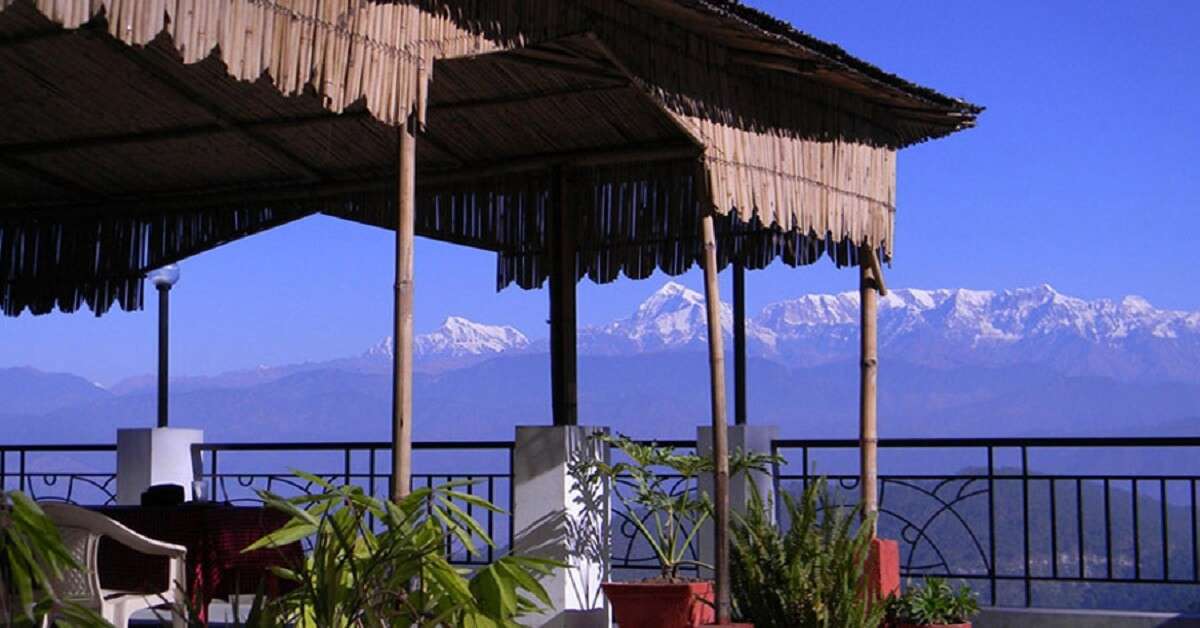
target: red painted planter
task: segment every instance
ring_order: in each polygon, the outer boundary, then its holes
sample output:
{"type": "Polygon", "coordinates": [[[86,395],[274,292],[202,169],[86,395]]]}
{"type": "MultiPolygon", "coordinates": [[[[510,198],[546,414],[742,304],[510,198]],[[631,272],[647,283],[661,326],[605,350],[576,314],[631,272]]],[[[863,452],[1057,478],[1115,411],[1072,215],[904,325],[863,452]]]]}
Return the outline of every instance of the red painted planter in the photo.
{"type": "Polygon", "coordinates": [[[606,583],[601,586],[612,606],[615,621],[622,628],[690,628],[713,623],[715,619],[713,583],[709,582],[677,583],[606,583]]]}

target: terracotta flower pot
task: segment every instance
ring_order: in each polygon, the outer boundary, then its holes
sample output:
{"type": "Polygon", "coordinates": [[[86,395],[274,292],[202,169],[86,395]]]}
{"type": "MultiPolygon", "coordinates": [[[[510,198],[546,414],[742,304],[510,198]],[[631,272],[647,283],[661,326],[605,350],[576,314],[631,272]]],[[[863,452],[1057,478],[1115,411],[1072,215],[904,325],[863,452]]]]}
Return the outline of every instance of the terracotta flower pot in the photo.
{"type": "Polygon", "coordinates": [[[713,583],[709,582],[687,583],[605,583],[602,587],[613,608],[614,619],[621,628],[692,628],[707,624],[712,624],[715,620],[713,583]]]}

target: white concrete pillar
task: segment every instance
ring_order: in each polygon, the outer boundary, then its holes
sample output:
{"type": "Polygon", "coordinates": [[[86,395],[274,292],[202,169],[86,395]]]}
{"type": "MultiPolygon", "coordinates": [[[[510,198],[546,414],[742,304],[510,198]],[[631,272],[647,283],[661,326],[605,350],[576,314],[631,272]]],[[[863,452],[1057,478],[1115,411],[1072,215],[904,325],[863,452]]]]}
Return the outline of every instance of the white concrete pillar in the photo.
{"type": "Polygon", "coordinates": [[[117,504],[122,505],[140,505],[141,494],[152,485],[165,484],[177,484],[184,488],[185,500],[193,500],[193,482],[201,478],[202,466],[200,453],[193,455],[192,444],[203,443],[203,431],[198,429],[172,428],[135,428],[117,430],[117,504]]]}
{"type": "Polygon", "coordinates": [[[554,612],[539,616],[526,617],[521,620],[531,626],[561,628],[606,628],[611,625],[609,610],[600,585],[608,579],[610,559],[610,493],[608,483],[597,480],[588,484],[577,469],[590,460],[609,461],[609,447],[591,436],[607,432],[606,428],[575,426],[517,427],[513,463],[514,501],[513,507],[514,553],[553,559],[569,564],[570,568],[556,571],[542,582],[554,603],[554,612]]]}
{"type": "MultiPolygon", "coordinates": [[[[729,487],[731,512],[745,513],[752,496],[750,485],[754,484],[765,503],[769,506],[769,514],[774,519],[774,485],[771,470],[765,472],[738,473],[731,476],[729,487]]],[[[768,455],[772,453],[772,442],[777,438],[778,430],[777,426],[744,424],[728,426],[728,447],[731,455],[737,451],[755,452],[768,455]]],[[[699,561],[713,565],[714,531],[711,518],[701,529],[697,537],[699,561]]],[[[700,425],[697,429],[697,453],[705,458],[712,455],[712,427],[700,425]]],[[[702,474],[697,482],[702,493],[712,495],[712,478],[710,474],[702,474]]],[[[702,569],[701,577],[709,578],[713,576],[710,570],[702,569]]]]}

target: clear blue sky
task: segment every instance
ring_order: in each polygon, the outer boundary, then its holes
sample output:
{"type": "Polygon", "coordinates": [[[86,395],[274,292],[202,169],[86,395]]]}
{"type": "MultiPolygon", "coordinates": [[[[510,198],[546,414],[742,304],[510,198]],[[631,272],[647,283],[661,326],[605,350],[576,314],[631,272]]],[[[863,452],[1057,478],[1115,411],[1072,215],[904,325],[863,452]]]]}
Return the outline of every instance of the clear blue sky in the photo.
{"type": "MultiPolygon", "coordinates": [[[[988,107],[976,129],[903,151],[899,160],[898,256],[888,278],[893,286],[1001,289],[1049,282],[1065,293],[1091,298],[1141,294],[1160,307],[1200,309],[1193,253],[1200,228],[1200,84],[1196,67],[1200,60],[1200,2],[1014,2],[953,5],[942,2],[808,2],[757,0],[753,4],[890,71],[988,107]]],[[[204,374],[257,365],[323,359],[358,353],[388,333],[391,318],[392,234],[318,216],[184,261],[182,281],[173,294],[173,374],[204,374]]],[[[155,356],[154,299],[145,313],[113,313],[100,319],[84,314],[0,319],[0,366],[31,365],[47,370],[74,372],[105,383],[133,374],[153,372],[155,356]]],[[[494,259],[488,254],[421,240],[417,253],[417,331],[431,331],[450,313],[485,322],[514,324],[532,336],[545,336],[546,293],[494,290],[494,259]]],[[[824,264],[795,270],[780,266],[749,275],[751,309],[802,293],[853,290],[855,274],[824,264]]],[[[623,316],[666,279],[660,275],[648,281],[580,286],[580,319],[586,325],[623,316]]],[[[696,274],[681,279],[698,288],[696,274]]]]}

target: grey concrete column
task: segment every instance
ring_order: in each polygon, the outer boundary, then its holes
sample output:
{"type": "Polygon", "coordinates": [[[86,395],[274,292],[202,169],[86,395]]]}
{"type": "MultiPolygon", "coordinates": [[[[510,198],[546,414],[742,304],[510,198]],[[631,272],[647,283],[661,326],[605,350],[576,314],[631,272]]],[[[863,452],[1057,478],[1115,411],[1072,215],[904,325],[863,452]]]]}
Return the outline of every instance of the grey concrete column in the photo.
{"type": "MultiPolygon", "coordinates": [[[[769,472],[738,473],[730,477],[729,491],[731,512],[745,513],[752,496],[751,483],[755,486],[766,504],[773,505],[775,500],[773,477],[769,472]]],[[[777,438],[778,430],[777,426],[745,424],[728,426],[728,443],[731,454],[739,450],[767,454],[772,454],[772,442],[777,438]]],[[[713,560],[713,527],[710,519],[701,529],[697,537],[700,561],[711,565],[713,560]]],[[[706,457],[712,454],[712,427],[700,425],[697,429],[697,451],[700,456],[706,457]]],[[[712,495],[712,477],[702,473],[698,482],[700,490],[705,494],[712,495]]],[[[711,573],[703,569],[702,577],[711,577],[711,573]]],[[[774,508],[770,508],[769,514],[774,518],[774,508]]]]}
{"type": "Polygon", "coordinates": [[[569,564],[570,568],[558,571],[542,582],[554,603],[554,611],[541,616],[524,617],[522,621],[530,626],[561,628],[598,628],[611,626],[609,609],[600,585],[608,579],[610,566],[610,485],[599,480],[587,481],[579,469],[592,460],[609,461],[609,447],[591,436],[607,432],[606,428],[575,426],[517,427],[513,463],[514,502],[513,507],[514,553],[553,559],[569,564]]]}

